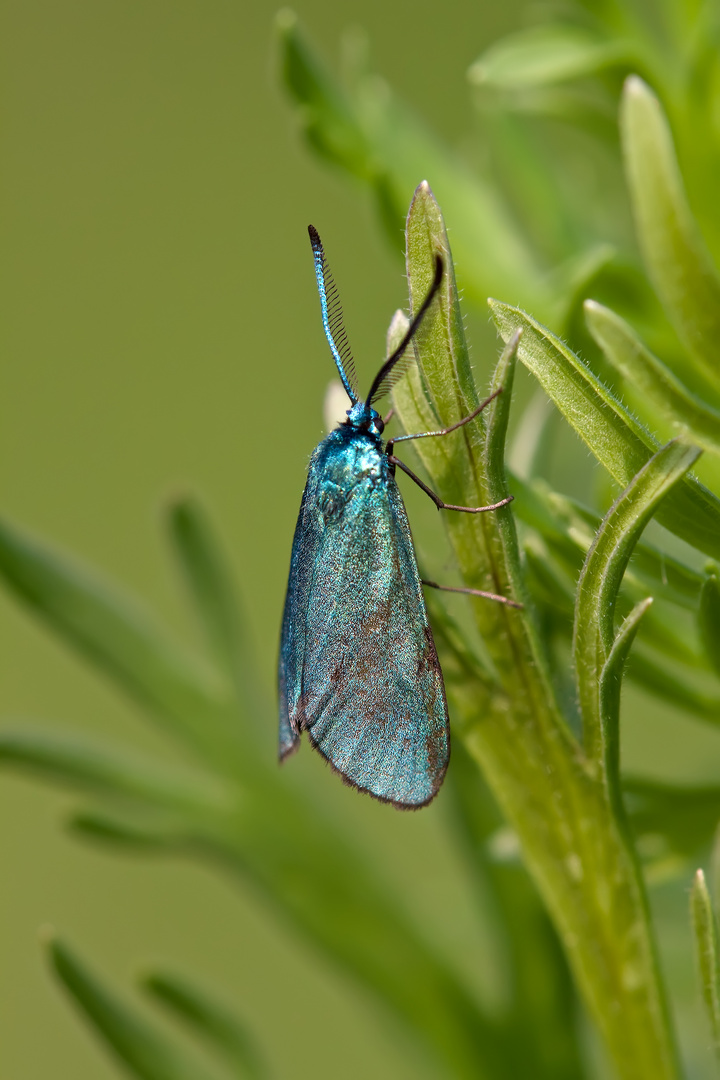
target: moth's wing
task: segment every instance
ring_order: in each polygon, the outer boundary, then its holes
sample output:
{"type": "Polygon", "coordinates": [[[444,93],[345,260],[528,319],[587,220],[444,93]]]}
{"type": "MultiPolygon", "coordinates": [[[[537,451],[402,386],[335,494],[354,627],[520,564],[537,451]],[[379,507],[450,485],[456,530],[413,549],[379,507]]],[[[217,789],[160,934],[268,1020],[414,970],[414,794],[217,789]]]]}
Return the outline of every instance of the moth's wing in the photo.
{"type": "Polygon", "coordinates": [[[380,799],[408,808],[427,805],[441,785],[449,760],[449,730],[443,679],[425,607],[408,521],[395,478],[387,474],[378,485],[358,485],[337,521],[327,523],[315,549],[311,588],[306,595],[305,635],[301,693],[297,703],[296,727],[307,730],[312,743],[348,782],[380,799]]]}
{"type": "Polygon", "coordinates": [[[311,460],[293,540],[289,577],[282,626],[278,675],[279,707],[279,760],[283,760],[299,746],[299,730],[295,722],[298,703],[301,695],[305,642],[305,622],[315,562],[323,539],[323,529],[314,510],[320,481],[316,451],[311,460]]]}

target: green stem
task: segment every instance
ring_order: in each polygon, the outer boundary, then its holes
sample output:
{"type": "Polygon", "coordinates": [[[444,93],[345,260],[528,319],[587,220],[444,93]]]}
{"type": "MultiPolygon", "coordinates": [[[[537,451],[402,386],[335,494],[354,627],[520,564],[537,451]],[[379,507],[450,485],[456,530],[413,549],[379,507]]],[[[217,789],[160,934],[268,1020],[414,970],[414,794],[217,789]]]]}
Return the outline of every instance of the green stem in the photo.
{"type": "MultiPolygon", "coordinates": [[[[497,688],[482,712],[461,725],[465,745],[479,765],[522,845],[524,857],[556,925],[580,989],[603,1034],[618,1075],[626,1080],[668,1080],[678,1075],[676,1056],[657,968],[643,885],[623,825],[617,818],[606,788],[573,736],[554,698],[544,652],[528,607],[524,612],[478,600],[472,606],[497,674],[497,688]]],[[[442,216],[426,183],[417,190],[408,219],[408,269],[414,307],[426,289],[435,251],[444,252],[449,269],[439,307],[424,335],[420,359],[434,410],[447,425],[471,411],[476,401],[442,216]]],[[[467,425],[456,436],[417,443],[417,450],[442,498],[463,505],[484,505],[507,495],[501,454],[511,388],[513,356],[506,351],[497,376],[505,390],[490,408],[490,422],[467,425]],[[449,462],[448,440],[456,438],[455,452],[449,462]]],[[[511,508],[492,514],[448,514],[445,524],[466,584],[502,593],[527,603],[511,508]]],[[[418,430],[417,401],[401,388],[394,398],[400,417],[409,430],[418,430]]]]}

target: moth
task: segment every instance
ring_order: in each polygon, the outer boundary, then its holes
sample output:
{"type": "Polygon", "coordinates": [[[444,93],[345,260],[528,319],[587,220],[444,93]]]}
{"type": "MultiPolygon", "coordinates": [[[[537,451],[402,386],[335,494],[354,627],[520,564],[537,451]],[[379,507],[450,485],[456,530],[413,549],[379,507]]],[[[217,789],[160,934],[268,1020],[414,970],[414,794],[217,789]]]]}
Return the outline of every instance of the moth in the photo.
{"type": "MultiPolygon", "coordinates": [[[[380,367],[364,400],[359,397],[353,359],[344,327],[338,295],[318,233],[311,225],[309,229],[325,334],[350,403],[346,419],[319,444],[312,455],[294,537],[281,637],[279,668],[279,756],[281,761],[298,748],[302,733],[348,784],[401,809],[425,807],[437,794],[449,765],[450,743],[448,712],[442,673],[427,614],[407,514],[395,477],[398,467],[420,486],[440,509],[475,513],[498,509],[511,501],[512,495],[488,507],[463,507],[444,503],[394,454],[395,443],[414,438],[445,435],[474,419],[495,394],[469,416],[446,429],[383,440],[384,421],[374,406],[408,369],[401,361],[440,287],[444,272],[443,259],[437,255],[432,286],[399,345],[380,367]]],[[[452,590],[470,592],[514,605],[511,600],[476,590],[452,590]]]]}

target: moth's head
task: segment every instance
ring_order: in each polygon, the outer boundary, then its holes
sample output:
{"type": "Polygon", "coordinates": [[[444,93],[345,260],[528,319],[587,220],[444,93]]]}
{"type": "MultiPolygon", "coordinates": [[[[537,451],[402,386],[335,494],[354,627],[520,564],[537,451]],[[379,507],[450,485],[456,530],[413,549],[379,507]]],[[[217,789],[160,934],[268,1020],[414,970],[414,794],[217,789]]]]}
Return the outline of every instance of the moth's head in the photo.
{"type": "Polygon", "coordinates": [[[382,435],[384,428],[384,423],[379,413],[365,402],[358,401],[347,412],[348,419],[347,423],[351,425],[356,431],[366,431],[374,435],[382,435]]]}

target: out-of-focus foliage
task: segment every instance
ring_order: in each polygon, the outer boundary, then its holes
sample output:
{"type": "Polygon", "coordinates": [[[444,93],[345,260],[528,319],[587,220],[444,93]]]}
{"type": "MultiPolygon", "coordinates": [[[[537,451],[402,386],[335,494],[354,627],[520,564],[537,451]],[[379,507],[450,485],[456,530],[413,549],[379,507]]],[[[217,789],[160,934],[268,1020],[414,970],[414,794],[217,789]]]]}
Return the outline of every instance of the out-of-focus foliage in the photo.
{"type": "MultiPolygon", "coordinates": [[[[127,851],[182,852],[249,883],[310,941],[359,982],[435,1061],[442,1075],[500,1080],[518,1076],[574,1080],[595,1072],[577,1021],[582,1000],[601,1034],[617,1077],[670,1079],[701,1060],[692,1047],[677,1051],[672,1006],[674,987],[659,970],[647,878],[684,875],[707,853],[720,813],[720,788],[623,775],[620,753],[623,679],[712,726],[720,721],[720,594],[714,560],[720,560],[720,393],[717,177],[720,173],[720,9],[714,4],[578,3],[553,22],[524,29],[493,45],[469,70],[478,110],[480,160],[472,163],[430,131],[358,54],[343,82],[333,77],[290,12],[278,16],[279,69],[307,143],[320,158],[366,185],[393,240],[415,189],[405,229],[411,310],[426,294],[436,252],[444,253],[448,273],[416,347],[417,362],[393,393],[396,414],[406,432],[434,429],[471,413],[487,389],[471,368],[452,259],[458,259],[468,305],[486,302],[505,347],[488,383],[500,394],[479,420],[446,439],[418,441],[417,454],[434,488],[453,504],[478,506],[515,494],[515,503],[494,515],[447,515],[448,541],[464,585],[512,596],[523,610],[473,600],[472,623],[457,625],[437,598],[428,599],[448,688],[456,747],[449,784],[454,830],[496,913],[508,990],[500,1007],[480,1002],[437,943],[424,939],[352,835],[331,821],[260,750],[257,721],[272,725],[274,708],[255,676],[232,577],[202,509],[194,500],[177,501],[167,518],[170,540],[208,646],[201,657],[186,652],[133,602],[8,523],[0,527],[0,574],[11,591],[184,747],[190,763],[184,771],[133,757],[121,749],[17,727],[0,735],[0,761],[85,794],[73,826],[83,835],[127,851]],[[562,425],[572,429],[605,472],[583,504],[561,492],[543,472],[543,446],[562,425]],[[518,359],[541,389],[512,397],[518,359]],[[666,530],[642,536],[653,516],[666,530]],[[507,430],[514,471],[505,468],[507,430]],[[541,392],[556,410],[538,411],[541,392]]],[[[207,1075],[85,968],[69,948],[55,939],[49,948],[53,968],[81,1010],[133,1075],[152,1080],[207,1075]]],[[[192,984],[159,972],[145,986],[218,1056],[206,1074],[266,1076],[264,1063],[234,1013],[192,984]]],[[[719,1028],[716,914],[700,871],[691,893],[702,992],[715,1043],[719,1028]]],[[[391,348],[408,322],[400,312],[390,325],[391,348]]]]}

